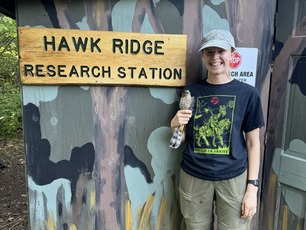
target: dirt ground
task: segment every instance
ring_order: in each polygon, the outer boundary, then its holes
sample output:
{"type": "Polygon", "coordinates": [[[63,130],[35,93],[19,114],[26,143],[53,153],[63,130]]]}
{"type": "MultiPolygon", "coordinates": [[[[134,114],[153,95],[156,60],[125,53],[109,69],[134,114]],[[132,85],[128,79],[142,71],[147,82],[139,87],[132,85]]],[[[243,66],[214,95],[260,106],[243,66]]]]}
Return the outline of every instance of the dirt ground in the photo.
{"type": "Polygon", "coordinates": [[[24,230],[28,229],[28,216],[27,195],[25,175],[25,166],[24,147],[22,135],[18,138],[4,141],[0,139],[0,230],[24,230]],[[1,161],[4,162],[5,167],[2,167],[1,161]]]}

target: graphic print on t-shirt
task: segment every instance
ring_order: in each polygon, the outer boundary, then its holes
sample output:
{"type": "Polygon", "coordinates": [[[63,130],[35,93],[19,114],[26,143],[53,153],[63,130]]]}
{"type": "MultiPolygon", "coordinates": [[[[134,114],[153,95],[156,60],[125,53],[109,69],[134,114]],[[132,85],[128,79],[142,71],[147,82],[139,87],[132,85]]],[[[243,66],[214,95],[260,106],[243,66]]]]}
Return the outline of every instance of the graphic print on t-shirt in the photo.
{"type": "Polygon", "coordinates": [[[194,152],[204,154],[221,154],[228,155],[230,151],[230,142],[233,120],[236,98],[235,96],[219,95],[208,96],[198,97],[196,103],[196,110],[194,118],[194,152]]]}

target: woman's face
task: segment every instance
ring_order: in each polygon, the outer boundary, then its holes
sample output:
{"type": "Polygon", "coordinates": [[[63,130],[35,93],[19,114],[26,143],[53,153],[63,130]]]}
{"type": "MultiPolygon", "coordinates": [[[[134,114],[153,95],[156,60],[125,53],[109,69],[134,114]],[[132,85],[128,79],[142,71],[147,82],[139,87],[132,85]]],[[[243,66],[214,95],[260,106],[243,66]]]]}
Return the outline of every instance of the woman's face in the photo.
{"type": "Polygon", "coordinates": [[[204,58],[206,68],[210,74],[216,75],[223,74],[228,74],[230,70],[230,66],[229,63],[232,58],[232,54],[231,49],[226,50],[218,47],[207,47],[209,48],[205,48],[202,52],[202,54],[204,58]]]}

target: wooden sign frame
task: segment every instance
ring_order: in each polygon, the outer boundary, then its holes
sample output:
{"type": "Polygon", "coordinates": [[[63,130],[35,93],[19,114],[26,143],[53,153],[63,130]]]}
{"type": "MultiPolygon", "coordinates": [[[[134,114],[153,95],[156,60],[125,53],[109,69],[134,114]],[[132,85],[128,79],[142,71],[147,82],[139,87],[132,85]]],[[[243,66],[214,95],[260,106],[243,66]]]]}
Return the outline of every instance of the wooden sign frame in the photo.
{"type": "Polygon", "coordinates": [[[75,85],[136,85],[157,86],[178,87],[186,85],[186,63],[187,35],[153,34],[101,31],[75,30],[23,27],[18,27],[18,33],[19,39],[20,73],[21,83],[28,85],[66,85],[70,84],[75,85]]]}

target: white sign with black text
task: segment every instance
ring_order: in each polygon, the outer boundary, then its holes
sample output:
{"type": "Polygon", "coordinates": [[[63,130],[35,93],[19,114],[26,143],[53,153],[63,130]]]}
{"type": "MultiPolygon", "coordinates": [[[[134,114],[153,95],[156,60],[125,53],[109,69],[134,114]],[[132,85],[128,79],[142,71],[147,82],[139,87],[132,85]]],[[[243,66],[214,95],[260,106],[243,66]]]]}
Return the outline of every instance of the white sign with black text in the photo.
{"type": "Polygon", "coordinates": [[[234,56],[230,64],[231,68],[231,74],[230,72],[231,77],[243,82],[247,83],[255,87],[256,79],[257,62],[258,54],[258,49],[256,48],[237,48],[234,54],[234,56]]]}

